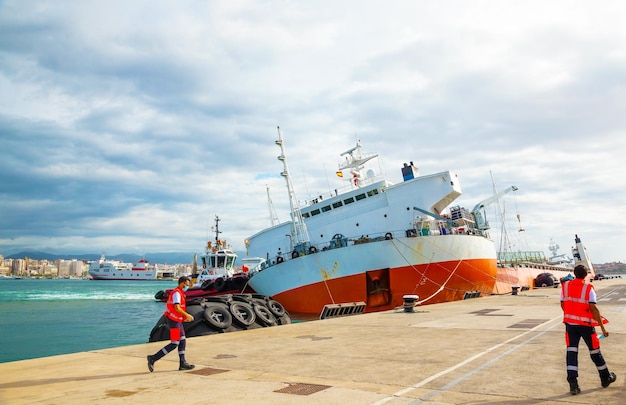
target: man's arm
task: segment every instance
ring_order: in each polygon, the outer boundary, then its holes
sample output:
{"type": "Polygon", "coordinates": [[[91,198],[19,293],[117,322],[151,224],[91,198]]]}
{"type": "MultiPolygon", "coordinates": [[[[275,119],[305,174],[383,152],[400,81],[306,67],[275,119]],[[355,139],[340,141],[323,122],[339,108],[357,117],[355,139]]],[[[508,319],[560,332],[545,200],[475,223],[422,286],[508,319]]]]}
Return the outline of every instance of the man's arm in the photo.
{"type": "Polygon", "coordinates": [[[604,336],[608,336],[609,334],[604,325],[603,322],[600,311],[596,304],[594,303],[589,303],[589,306],[594,319],[598,322],[602,330],[602,332],[604,336]]]}

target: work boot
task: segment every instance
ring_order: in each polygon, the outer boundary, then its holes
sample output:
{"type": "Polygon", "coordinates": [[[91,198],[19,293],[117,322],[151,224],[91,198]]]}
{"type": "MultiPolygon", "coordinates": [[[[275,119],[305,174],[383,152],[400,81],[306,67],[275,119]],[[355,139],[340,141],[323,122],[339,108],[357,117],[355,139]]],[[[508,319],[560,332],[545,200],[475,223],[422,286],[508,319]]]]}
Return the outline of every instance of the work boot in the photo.
{"type": "Polygon", "coordinates": [[[154,371],[154,365],[155,361],[152,355],[148,355],[147,358],[147,362],[149,371],[152,372],[154,371]]]}
{"type": "Polygon", "coordinates": [[[570,391],[571,395],[575,395],[580,394],[581,390],[578,384],[577,377],[574,377],[568,376],[567,380],[569,384],[570,388],[570,391]]]}
{"type": "Polygon", "coordinates": [[[608,377],[607,379],[602,379],[601,385],[605,388],[607,387],[612,383],[616,381],[616,374],[612,372],[611,372],[608,377]]]}
{"type": "Polygon", "coordinates": [[[191,370],[195,368],[195,365],[190,364],[185,361],[181,362],[180,361],[179,370],[191,370]]]}

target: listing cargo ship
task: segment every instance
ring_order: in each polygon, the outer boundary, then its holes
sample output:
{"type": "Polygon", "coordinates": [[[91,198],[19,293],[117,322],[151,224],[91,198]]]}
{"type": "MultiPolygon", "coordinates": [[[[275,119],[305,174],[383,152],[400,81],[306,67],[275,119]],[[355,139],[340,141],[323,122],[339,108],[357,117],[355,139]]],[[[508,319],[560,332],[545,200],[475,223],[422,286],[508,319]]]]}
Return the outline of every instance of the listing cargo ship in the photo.
{"type": "Polygon", "coordinates": [[[277,144],[282,151],[278,158],[283,164],[282,175],[286,180],[291,210],[291,220],[266,228],[245,240],[248,255],[267,259],[262,267],[251,275],[249,283],[257,293],[270,296],[279,301],[290,313],[319,314],[328,306],[360,303],[366,312],[389,310],[403,305],[405,296],[418,296],[418,304],[428,304],[472,298],[493,293],[498,273],[498,259],[494,243],[487,233],[488,225],[480,211],[486,205],[478,203],[471,215],[464,216],[462,207],[451,205],[462,193],[458,175],[450,171],[421,175],[413,163],[405,163],[402,168],[403,182],[394,184],[368,167],[378,155],[363,153],[360,142],[341,154],[342,162],[335,174],[349,183],[344,191],[321,195],[300,207],[288,168],[283,138],[279,127],[277,144]]]}

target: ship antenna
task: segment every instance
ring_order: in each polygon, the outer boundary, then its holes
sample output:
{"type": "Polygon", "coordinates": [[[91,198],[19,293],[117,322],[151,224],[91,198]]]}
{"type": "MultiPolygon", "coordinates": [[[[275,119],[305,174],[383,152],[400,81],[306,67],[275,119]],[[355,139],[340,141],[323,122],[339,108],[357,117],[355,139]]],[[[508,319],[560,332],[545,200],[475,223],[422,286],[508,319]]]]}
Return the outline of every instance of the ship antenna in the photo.
{"type": "Polygon", "coordinates": [[[302,216],[292,183],[288,168],[283,139],[279,126],[277,127],[279,139],[275,143],[281,148],[281,154],[277,157],[283,164],[283,170],[280,174],[285,178],[289,196],[292,220],[291,237],[294,242],[294,248],[298,250],[298,248],[306,248],[309,243],[309,238],[307,228],[302,216]]]}

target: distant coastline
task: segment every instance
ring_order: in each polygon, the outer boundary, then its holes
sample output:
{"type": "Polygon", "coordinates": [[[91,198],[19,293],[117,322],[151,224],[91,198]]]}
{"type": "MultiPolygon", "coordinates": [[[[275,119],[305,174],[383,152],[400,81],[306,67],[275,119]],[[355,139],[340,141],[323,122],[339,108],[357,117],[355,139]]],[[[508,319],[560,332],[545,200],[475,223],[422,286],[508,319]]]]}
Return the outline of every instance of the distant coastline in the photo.
{"type": "MultiPolygon", "coordinates": [[[[195,252],[156,252],[152,253],[146,253],[142,255],[130,253],[124,253],[115,255],[107,254],[106,257],[112,260],[116,260],[124,262],[134,263],[143,258],[148,259],[151,263],[168,264],[192,263],[195,252]]],[[[18,259],[45,260],[51,261],[60,260],[74,260],[86,261],[99,259],[102,253],[68,254],[59,254],[37,251],[23,251],[4,256],[5,259],[18,259]]]]}

